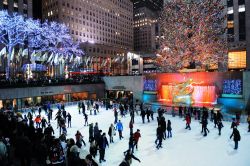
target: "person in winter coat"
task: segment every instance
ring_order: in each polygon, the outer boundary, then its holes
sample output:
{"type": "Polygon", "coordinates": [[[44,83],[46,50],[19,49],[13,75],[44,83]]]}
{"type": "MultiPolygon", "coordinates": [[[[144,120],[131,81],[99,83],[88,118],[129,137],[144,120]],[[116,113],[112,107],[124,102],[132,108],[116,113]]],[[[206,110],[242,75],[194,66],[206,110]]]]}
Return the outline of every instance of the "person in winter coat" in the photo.
{"type": "Polygon", "coordinates": [[[36,128],[40,128],[41,122],[41,118],[39,114],[35,119],[36,120],[34,120],[36,124],[36,128]]]}
{"type": "Polygon", "coordinates": [[[67,114],[68,113],[64,110],[62,110],[62,114],[64,119],[66,120],[67,114]]]}
{"type": "Polygon", "coordinates": [[[162,143],[163,135],[163,131],[160,125],[159,125],[156,131],[156,134],[157,138],[155,142],[157,145],[156,147],[157,149],[162,148],[162,143]],[[158,144],[157,142],[158,140],[158,144]]]}
{"type": "Polygon", "coordinates": [[[111,124],[108,131],[108,134],[110,138],[110,143],[114,143],[113,138],[113,137],[115,134],[115,128],[113,124],[111,124]]]}
{"type": "Polygon", "coordinates": [[[134,145],[136,148],[137,150],[138,148],[138,142],[140,137],[141,137],[140,131],[138,128],[137,131],[133,134],[134,140],[134,145]]]}
{"type": "Polygon", "coordinates": [[[190,123],[191,125],[191,118],[189,114],[186,114],[185,121],[186,119],[186,128],[184,129],[188,129],[191,130],[190,123]]]}
{"type": "Polygon", "coordinates": [[[94,140],[94,131],[93,124],[92,122],[89,126],[89,142],[93,142],[91,141],[94,140]]]}
{"type": "Polygon", "coordinates": [[[146,113],[148,122],[150,122],[150,117],[151,113],[149,109],[150,108],[147,108],[146,113]]]}
{"type": "Polygon", "coordinates": [[[145,123],[145,117],[146,113],[144,109],[142,109],[141,112],[142,122],[145,123]]]}
{"type": "Polygon", "coordinates": [[[86,110],[84,102],[81,103],[82,112],[84,115],[86,110]]]}
{"type": "Polygon", "coordinates": [[[230,137],[230,140],[233,136],[234,137],[235,147],[234,149],[237,150],[238,148],[238,143],[241,139],[240,133],[239,132],[236,126],[234,126],[233,131],[230,137]]]}
{"type": "Polygon", "coordinates": [[[65,158],[63,149],[60,143],[59,139],[55,139],[57,140],[54,140],[52,145],[49,149],[49,156],[50,164],[54,165],[58,164],[58,165],[66,163],[65,162],[65,158]]]}
{"type": "Polygon", "coordinates": [[[207,130],[207,125],[208,123],[207,118],[203,117],[202,120],[201,124],[202,122],[202,129],[201,133],[205,132],[204,133],[203,137],[204,136],[207,136],[207,132],[209,132],[208,128],[207,130]]]}
{"type": "Polygon", "coordinates": [[[121,121],[119,120],[117,124],[116,125],[116,130],[118,130],[119,134],[120,141],[123,137],[122,134],[123,129],[123,125],[121,121]]]}
{"type": "Polygon", "coordinates": [[[141,162],[140,159],[139,159],[133,155],[132,151],[130,150],[128,150],[124,152],[124,154],[125,158],[119,166],[130,166],[132,163],[132,159],[134,159],[138,161],[139,162],[141,162]]]}
{"type": "Polygon", "coordinates": [[[49,123],[47,128],[45,128],[44,132],[45,136],[49,137],[53,137],[51,136],[54,135],[54,131],[53,128],[49,123]]]}
{"type": "Polygon", "coordinates": [[[99,134],[99,129],[98,124],[96,121],[94,128],[94,138],[96,141],[97,143],[98,141],[100,132],[99,134]]]}
{"type": "Polygon", "coordinates": [[[41,121],[42,127],[42,129],[45,129],[47,124],[48,124],[46,119],[43,117],[41,121]]]}
{"type": "Polygon", "coordinates": [[[171,122],[172,121],[168,120],[167,125],[167,129],[168,135],[167,133],[167,138],[172,137],[172,131],[171,122]]]}
{"type": "Polygon", "coordinates": [[[218,121],[217,123],[218,127],[219,135],[221,135],[221,130],[224,126],[223,127],[222,121],[218,121]]]}
{"type": "Polygon", "coordinates": [[[134,153],[134,139],[133,135],[134,134],[130,135],[129,140],[129,150],[132,150],[132,153],[134,153]]]}
{"type": "MultiPolygon", "coordinates": [[[[87,155],[85,159],[86,165],[87,166],[98,166],[98,164],[93,160],[91,155],[87,155]]],[[[83,166],[84,166],[84,165],[83,164],[83,166]]]]}
{"type": "Polygon", "coordinates": [[[78,109],[80,115],[81,104],[82,104],[79,100],[78,105],[78,109]]]}
{"type": "Polygon", "coordinates": [[[71,118],[72,118],[70,113],[68,113],[66,117],[67,117],[68,121],[68,128],[71,127],[71,118]]]}
{"type": "Polygon", "coordinates": [[[236,119],[234,118],[232,118],[231,128],[237,127],[236,119]]]}
{"type": "Polygon", "coordinates": [[[83,114],[84,116],[85,121],[84,126],[88,126],[88,115],[85,113],[83,114]]]}
{"type": "Polygon", "coordinates": [[[103,133],[99,140],[99,144],[98,142],[99,147],[99,151],[100,155],[99,162],[101,163],[103,160],[104,162],[107,161],[103,158],[105,158],[105,150],[108,145],[109,147],[108,141],[106,137],[106,135],[107,134],[103,133]]]}
{"type": "Polygon", "coordinates": [[[76,140],[76,144],[80,149],[82,145],[83,142],[84,146],[86,146],[86,144],[84,140],[83,141],[83,137],[80,131],[78,129],[77,132],[75,135],[76,140]]]}
{"type": "Polygon", "coordinates": [[[250,132],[250,116],[249,114],[247,119],[248,125],[248,132],[250,132]]]}
{"type": "Polygon", "coordinates": [[[114,107],[114,118],[115,116],[114,124],[116,124],[118,120],[118,112],[116,107],[114,107]]]}
{"type": "Polygon", "coordinates": [[[160,122],[161,128],[163,131],[163,138],[165,141],[166,137],[166,129],[167,127],[165,118],[163,116],[160,118],[160,122]]]}
{"type": "Polygon", "coordinates": [[[90,144],[90,147],[89,151],[91,155],[95,158],[97,154],[97,146],[95,141],[93,139],[90,144]]]}

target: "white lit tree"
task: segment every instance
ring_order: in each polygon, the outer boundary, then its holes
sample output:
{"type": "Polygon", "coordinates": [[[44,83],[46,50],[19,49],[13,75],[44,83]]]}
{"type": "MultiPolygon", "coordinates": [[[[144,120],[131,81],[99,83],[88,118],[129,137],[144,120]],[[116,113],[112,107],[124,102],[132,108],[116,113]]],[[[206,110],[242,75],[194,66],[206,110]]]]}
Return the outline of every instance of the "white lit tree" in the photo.
{"type": "Polygon", "coordinates": [[[20,56],[29,54],[32,62],[36,60],[42,60],[51,64],[56,65],[60,62],[61,63],[71,62],[74,64],[79,64],[83,53],[79,48],[79,44],[74,42],[72,38],[69,33],[69,29],[63,24],[55,22],[50,22],[46,21],[41,24],[39,20],[27,19],[20,15],[16,13],[10,14],[6,11],[0,11],[0,44],[3,44],[6,50],[7,57],[6,74],[6,79],[10,79],[10,64],[14,57],[20,60],[20,56]],[[17,50],[18,54],[15,54],[15,48],[19,48],[22,47],[28,47],[29,49],[25,51],[17,50]]]}
{"type": "Polygon", "coordinates": [[[189,66],[191,61],[201,68],[218,67],[219,62],[225,66],[227,62],[227,44],[224,36],[226,28],[225,19],[226,19],[223,0],[168,0],[165,5],[161,15],[160,22],[162,34],[160,41],[161,43],[161,47],[158,53],[157,63],[163,72],[175,72],[189,66]]]}
{"type": "Polygon", "coordinates": [[[9,79],[10,75],[10,63],[13,58],[14,54],[15,53],[14,48],[19,45],[24,45],[26,38],[27,40],[28,33],[27,29],[24,27],[27,27],[24,17],[15,13],[11,15],[9,15],[7,11],[0,11],[0,43],[4,45],[6,47],[7,53],[7,58],[6,75],[6,79],[9,79]]]}

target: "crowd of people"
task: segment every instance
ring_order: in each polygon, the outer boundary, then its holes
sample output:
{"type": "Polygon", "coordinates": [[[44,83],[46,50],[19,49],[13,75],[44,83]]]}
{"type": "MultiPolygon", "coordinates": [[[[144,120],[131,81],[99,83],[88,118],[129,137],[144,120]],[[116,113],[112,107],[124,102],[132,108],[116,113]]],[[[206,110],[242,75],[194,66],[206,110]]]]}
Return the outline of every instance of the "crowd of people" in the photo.
{"type": "MultiPolygon", "coordinates": [[[[40,107],[36,110],[32,110],[24,114],[14,111],[0,111],[0,166],[15,165],[27,166],[34,165],[38,165],[43,166],[47,165],[60,166],[95,166],[106,161],[105,156],[106,149],[114,143],[114,137],[117,131],[120,141],[124,138],[123,133],[124,127],[121,119],[119,119],[119,113],[121,118],[130,115],[130,120],[129,125],[130,133],[128,145],[128,149],[124,153],[124,157],[121,161],[120,166],[130,166],[133,159],[142,162],[135,156],[134,149],[138,149],[141,137],[141,133],[140,129],[134,130],[135,115],[142,117],[142,124],[149,123],[154,120],[154,112],[151,107],[137,101],[134,105],[133,102],[111,102],[109,103],[98,100],[87,100],[78,102],[78,114],[84,117],[84,126],[88,126],[89,130],[89,137],[88,142],[84,139],[83,135],[80,131],[76,131],[75,138],[68,138],[67,129],[71,128],[72,118],[70,112],[66,111],[64,104],[57,104],[57,111],[54,115],[53,110],[50,106],[40,107]],[[110,123],[107,134],[100,128],[98,122],[88,124],[88,116],[92,115],[95,116],[100,112],[100,107],[113,110],[114,116],[114,123],[110,123]],[[83,158],[79,157],[80,149],[89,143],[89,150],[85,154],[83,158]],[[55,130],[50,123],[52,120],[56,120],[59,137],[55,137],[55,130]],[[40,116],[43,110],[47,118],[40,116]],[[99,161],[96,157],[99,156],[99,161]]],[[[185,129],[191,130],[191,123],[192,119],[200,121],[202,127],[201,132],[205,138],[209,132],[207,125],[209,120],[213,123],[215,128],[218,128],[218,135],[221,135],[223,126],[222,122],[223,118],[222,114],[218,111],[210,110],[209,112],[205,107],[198,111],[191,107],[183,107],[179,106],[179,117],[184,119],[186,124],[185,129]]],[[[157,150],[162,148],[162,141],[172,137],[172,127],[171,120],[166,120],[164,115],[167,111],[163,108],[158,108],[156,118],[158,125],[156,129],[156,138],[155,142],[157,150]]],[[[238,143],[241,138],[240,134],[237,128],[240,125],[239,116],[233,119],[231,127],[233,131],[230,140],[232,136],[235,143],[235,149],[238,149],[238,143]]],[[[250,133],[250,115],[248,119],[250,133]]]]}

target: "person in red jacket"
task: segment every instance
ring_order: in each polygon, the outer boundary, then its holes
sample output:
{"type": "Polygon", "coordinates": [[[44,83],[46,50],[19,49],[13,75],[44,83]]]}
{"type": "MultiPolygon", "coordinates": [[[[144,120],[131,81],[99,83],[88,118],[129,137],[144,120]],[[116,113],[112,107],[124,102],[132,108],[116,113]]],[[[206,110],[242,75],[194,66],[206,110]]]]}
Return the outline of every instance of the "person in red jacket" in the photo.
{"type": "Polygon", "coordinates": [[[136,146],[137,151],[138,149],[138,142],[140,137],[141,137],[140,131],[138,128],[137,130],[134,134],[134,146],[136,146]]]}
{"type": "Polygon", "coordinates": [[[36,124],[36,128],[40,128],[41,120],[41,118],[39,114],[35,119],[36,120],[34,120],[36,124]]]}
{"type": "Polygon", "coordinates": [[[191,118],[189,114],[186,114],[185,121],[186,119],[186,128],[184,129],[188,129],[191,130],[190,123],[191,125],[191,118]]]}

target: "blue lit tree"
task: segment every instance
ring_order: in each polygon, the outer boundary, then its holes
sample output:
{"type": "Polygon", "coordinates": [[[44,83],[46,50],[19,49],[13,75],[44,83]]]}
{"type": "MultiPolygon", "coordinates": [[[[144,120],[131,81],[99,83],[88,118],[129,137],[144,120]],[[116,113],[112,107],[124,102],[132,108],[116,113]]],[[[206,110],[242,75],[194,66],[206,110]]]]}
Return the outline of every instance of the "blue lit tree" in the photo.
{"type": "Polygon", "coordinates": [[[19,54],[15,54],[15,48],[17,47],[24,46],[29,48],[26,55],[30,53],[31,57],[31,61],[39,59],[51,64],[57,65],[60,59],[61,63],[71,62],[74,64],[80,63],[81,57],[83,54],[82,50],[79,49],[79,44],[74,42],[70,35],[69,30],[65,25],[55,22],[50,22],[46,21],[42,23],[38,20],[26,19],[22,16],[15,13],[10,15],[7,11],[0,11],[0,44],[3,44],[7,51],[6,79],[10,79],[10,64],[14,57],[20,60],[21,53],[20,49],[18,53],[19,54]]]}
{"type": "Polygon", "coordinates": [[[55,62],[53,63],[57,65],[58,59],[65,60],[70,60],[72,56],[79,57],[84,53],[79,49],[79,45],[76,43],[74,43],[72,38],[69,33],[69,29],[63,24],[62,24],[55,22],[50,22],[46,21],[42,24],[41,24],[39,28],[35,28],[37,29],[32,33],[31,34],[29,38],[29,47],[38,52],[46,52],[50,54],[50,55],[46,61],[46,62],[50,63],[55,62]]]}
{"type": "Polygon", "coordinates": [[[10,75],[10,63],[13,58],[14,54],[14,48],[19,45],[24,45],[26,38],[27,40],[28,33],[27,29],[24,27],[27,27],[24,17],[15,13],[13,15],[9,15],[7,11],[0,11],[0,43],[4,45],[7,49],[7,58],[6,75],[6,79],[9,79],[10,75]]]}

